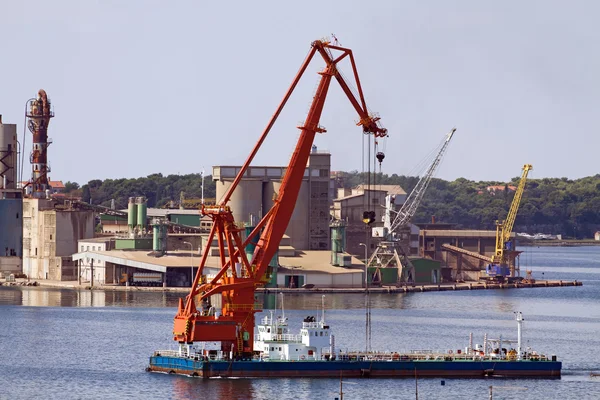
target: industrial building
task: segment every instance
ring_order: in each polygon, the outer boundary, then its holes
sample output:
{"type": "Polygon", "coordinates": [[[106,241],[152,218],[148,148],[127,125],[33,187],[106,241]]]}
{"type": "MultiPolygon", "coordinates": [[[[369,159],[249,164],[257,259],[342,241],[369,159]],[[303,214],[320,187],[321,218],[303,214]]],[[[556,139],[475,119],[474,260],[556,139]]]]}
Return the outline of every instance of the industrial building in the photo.
{"type": "MultiPolygon", "coordinates": [[[[434,229],[436,224],[429,224],[427,229],[421,229],[419,233],[419,239],[420,257],[441,261],[442,265],[442,276],[445,281],[470,280],[478,280],[481,273],[485,268],[485,261],[476,255],[490,257],[495,254],[496,238],[496,231],[434,229]],[[442,247],[445,243],[474,253],[473,256],[453,252],[442,247]]],[[[519,268],[514,259],[520,252],[514,251],[509,267],[518,274],[519,268]]],[[[516,244],[515,233],[511,233],[511,246],[514,250],[516,244]]]]}
{"type": "Polygon", "coordinates": [[[94,213],[86,210],[80,210],[74,207],[62,204],[51,199],[25,198],[23,202],[23,273],[32,279],[69,280],[77,280],[77,266],[71,259],[71,255],[77,252],[77,242],[81,239],[93,237],[95,224],[94,213]]]}
{"type": "MultiPolygon", "coordinates": [[[[212,220],[206,216],[201,216],[199,209],[173,209],[147,208],[147,218],[149,223],[153,218],[157,218],[177,224],[193,227],[198,227],[205,231],[209,231],[212,225],[212,220]]],[[[102,233],[107,234],[120,234],[128,232],[127,221],[127,217],[123,215],[105,214],[100,214],[100,222],[102,226],[102,233]]],[[[120,210],[125,213],[128,210],[120,210]]]]}
{"type": "MultiPolygon", "coordinates": [[[[289,236],[293,247],[299,250],[326,250],[330,249],[329,236],[329,218],[330,197],[329,193],[331,153],[319,150],[314,145],[304,175],[294,211],[285,233],[289,236]]],[[[253,224],[256,219],[260,219],[273,206],[273,200],[279,191],[286,167],[262,166],[250,166],[236,189],[233,193],[229,202],[234,218],[237,222],[253,224]]],[[[241,167],[237,166],[214,166],[212,175],[216,185],[216,195],[217,203],[223,197],[231,185],[241,167]]]]}
{"type": "MultiPolygon", "coordinates": [[[[197,209],[186,213],[181,210],[158,210],[152,213],[156,216],[148,223],[149,210],[145,199],[141,197],[130,197],[126,217],[118,216],[125,219],[126,225],[119,224],[119,234],[111,237],[86,238],[78,241],[77,249],[71,257],[77,271],[75,279],[81,282],[88,282],[92,285],[142,284],[160,284],[160,286],[189,287],[200,262],[201,235],[197,233],[167,233],[169,220],[165,218],[168,211],[177,211],[181,216],[195,218],[198,224],[201,220],[197,209]]],[[[207,269],[206,274],[215,273],[211,269],[207,269]]],[[[194,221],[184,220],[183,222],[193,223],[194,221]]]]}
{"type": "MultiPolygon", "coordinates": [[[[385,197],[389,195],[394,196],[396,206],[400,207],[406,199],[406,192],[398,185],[373,185],[369,188],[364,184],[351,189],[340,188],[337,192],[337,196],[333,201],[331,212],[333,219],[339,221],[345,221],[346,231],[347,252],[363,259],[365,251],[370,255],[374,250],[383,238],[383,234],[377,228],[383,225],[385,197]],[[368,210],[375,211],[375,222],[368,225],[363,222],[363,212],[368,210]],[[367,244],[369,249],[365,249],[363,244],[367,244]]],[[[413,226],[412,231],[414,238],[411,242],[416,242],[417,231],[413,226]]]]}
{"type": "Polygon", "coordinates": [[[22,191],[16,188],[17,178],[18,148],[16,124],[4,124],[0,114],[0,273],[7,275],[13,273],[20,273],[22,269],[22,239],[23,235],[22,224],[22,191]]]}

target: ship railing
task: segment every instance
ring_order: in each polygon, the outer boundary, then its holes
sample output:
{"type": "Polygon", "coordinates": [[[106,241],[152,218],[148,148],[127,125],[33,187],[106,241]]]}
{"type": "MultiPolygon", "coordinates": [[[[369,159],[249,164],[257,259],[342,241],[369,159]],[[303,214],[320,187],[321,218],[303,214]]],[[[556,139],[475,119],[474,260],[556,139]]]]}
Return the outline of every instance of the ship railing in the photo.
{"type": "Polygon", "coordinates": [[[180,354],[178,350],[156,350],[155,352],[154,350],[153,356],[158,356],[175,357],[179,357],[184,354],[180,354]]]}
{"type": "Polygon", "coordinates": [[[302,324],[302,328],[309,329],[318,329],[322,327],[321,324],[321,322],[303,322],[302,324]]]}
{"type": "Polygon", "coordinates": [[[276,334],[272,336],[272,340],[274,341],[281,342],[293,342],[298,343],[302,342],[302,338],[301,335],[291,334],[276,334]]]}

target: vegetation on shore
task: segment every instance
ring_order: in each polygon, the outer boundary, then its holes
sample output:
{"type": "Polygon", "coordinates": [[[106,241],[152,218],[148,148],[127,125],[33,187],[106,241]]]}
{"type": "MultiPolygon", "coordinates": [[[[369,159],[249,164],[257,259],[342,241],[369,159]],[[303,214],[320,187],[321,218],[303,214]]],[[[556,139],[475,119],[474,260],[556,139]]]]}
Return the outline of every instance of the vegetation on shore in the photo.
{"type": "MultiPolygon", "coordinates": [[[[526,188],[514,228],[516,232],[561,234],[565,237],[590,238],[600,227],[600,174],[579,179],[553,178],[529,179],[526,188]]],[[[433,178],[413,222],[430,222],[433,215],[436,221],[457,224],[458,228],[481,229],[495,229],[495,220],[505,218],[514,194],[510,187],[517,185],[520,178],[516,177],[509,182],[485,181],[472,181],[462,178],[451,181],[433,178]],[[496,190],[487,190],[492,186],[502,186],[496,190]]],[[[81,187],[75,182],[65,183],[66,190],[70,195],[79,196],[85,201],[106,206],[115,198],[116,208],[126,208],[128,196],[146,196],[149,207],[166,207],[172,202],[178,203],[182,190],[189,205],[201,197],[201,174],[195,174],[162,176],[159,172],[144,178],[92,180],[81,187]]],[[[376,174],[375,183],[400,185],[408,194],[416,184],[419,178],[394,174],[376,174]]],[[[342,187],[350,188],[366,181],[364,173],[354,171],[338,174],[338,184],[342,187]]],[[[210,176],[205,176],[204,197],[215,198],[215,183],[210,176]]]]}

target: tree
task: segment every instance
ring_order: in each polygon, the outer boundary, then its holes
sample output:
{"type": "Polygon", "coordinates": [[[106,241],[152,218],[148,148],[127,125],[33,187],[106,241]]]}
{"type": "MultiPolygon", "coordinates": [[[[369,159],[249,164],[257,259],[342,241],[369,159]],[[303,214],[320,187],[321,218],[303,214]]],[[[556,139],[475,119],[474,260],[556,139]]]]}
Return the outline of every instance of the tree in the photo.
{"type": "Polygon", "coordinates": [[[90,188],[87,184],[82,187],[82,201],[88,203],[89,203],[91,199],[91,195],[90,188]]]}
{"type": "Polygon", "coordinates": [[[80,188],[79,184],[77,182],[73,182],[67,181],[64,186],[65,186],[65,192],[70,192],[76,190],[80,188]]]}

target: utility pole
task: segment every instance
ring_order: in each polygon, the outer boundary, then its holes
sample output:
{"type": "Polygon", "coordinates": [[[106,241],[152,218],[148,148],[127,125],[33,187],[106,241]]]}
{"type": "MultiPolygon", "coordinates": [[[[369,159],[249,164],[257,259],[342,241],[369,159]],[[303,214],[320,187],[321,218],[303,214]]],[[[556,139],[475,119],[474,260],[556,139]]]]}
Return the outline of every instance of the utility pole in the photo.
{"type": "Polygon", "coordinates": [[[201,202],[203,206],[204,204],[204,178],[205,172],[204,167],[201,172],[201,202]]]}

